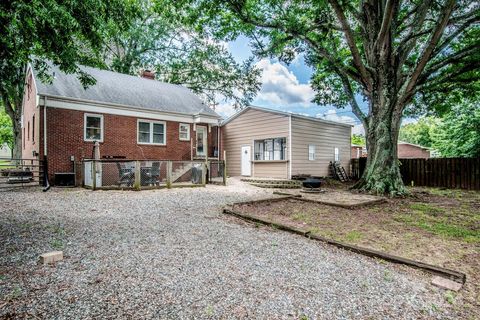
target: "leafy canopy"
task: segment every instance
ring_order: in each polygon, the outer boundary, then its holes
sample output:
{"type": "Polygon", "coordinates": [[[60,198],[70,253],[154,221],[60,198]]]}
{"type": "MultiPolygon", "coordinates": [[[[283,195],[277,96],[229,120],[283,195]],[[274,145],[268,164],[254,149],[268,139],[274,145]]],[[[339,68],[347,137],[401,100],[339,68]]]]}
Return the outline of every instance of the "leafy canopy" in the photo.
{"type": "Polygon", "coordinates": [[[181,17],[184,12],[183,8],[176,8],[167,1],[158,0],[154,1],[138,1],[138,13],[129,28],[124,30],[118,30],[117,25],[110,25],[108,29],[108,39],[103,49],[103,54],[106,67],[118,72],[130,74],[137,74],[142,69],[154,70],[158,80],[187,86],[194,92],[203,96],[208,103],[213,105],[221,99],[233,102],[237,105],[245,105],[252,101],[260,86],[260,70],[255,67],[252,58],[241,64],[237,63],[227,49],[224,43],[213,39],[199,30],[195,30],[181,22],[181,17]]]}
{"type": "Polygon", "coordinates": [[[0,147],[4,145],[5,144],[7,144],[12,151],[13,148],[13,139],[12,122],[10,118],[5,112],[2,107],[1,109],[0,107],[0,147]]]}
{"type": "Polygon", "coordinates": [[[480,39],[480,3],[467,0],[348,1],[334,0],[315,1],[301,0],[290,1],[254,0],[180,0],[176,2],[178,8],[189,8],[184,18],[199,30],[210,32],[211,36],[220,39],[230,40],[242,33],[251,38],[258,56],[275,56],[288,63],[298,54],[305,54],[307,63],[315,69],[311,84],[316,92],[314,101],[322,105],[332,105],[343,107],[350,104],[354,112],[368,130],[368,118],[384,109],[392,109],[398,123],[406,106],[412,115],[432,108],[450,106],[463,95],[475,96],[479,93],[480,39]],[[369,110],[360,110],[356,101],[356,96],[361,96],[369,102],[369,110]],[[447,93],[451,102],[444,104],[447,93]]]}
{"type": "Polygon", "coordinates": [[[7,96],[13,99],[24,93],[17,90],[23,86],[25,66],[32,61],[42,76],[48,78],[48,67],[46,59],[59,66],[61,70],[70,73],[77,73],[81,81],[86,85],[94,83],[94,79],[79,68],[77,64],[93,65],[98,62],[98,50],[103,42],[105,27],[109,24],[114,23],[120,27],[128,21],[127,1],[119,0],[106,1],[96,0],[76,0],[66,1],[50,0],[18,1],[2,1],[0,5],[0,23],[2,36],[0,40],[0,93],[2,97],[7,96]]]}
{"type": "Polygon", "coordinates": [[[438,152],[441,157],[480,157],[480,109],[477,104],[470,102],[465,101],[452,107],[451,110],[439,117],[432,117],[434,116],[420,118],[416,123],[407,124],[401,127],[399,139],[408,142],[431,148],[438,152]]]}
{"type": "Polygon", "coordinates": [[[360,134],[353,134],[351,139],[351,143],[356,145],[365,146],[366,144],[365,136],[360,134]]]}

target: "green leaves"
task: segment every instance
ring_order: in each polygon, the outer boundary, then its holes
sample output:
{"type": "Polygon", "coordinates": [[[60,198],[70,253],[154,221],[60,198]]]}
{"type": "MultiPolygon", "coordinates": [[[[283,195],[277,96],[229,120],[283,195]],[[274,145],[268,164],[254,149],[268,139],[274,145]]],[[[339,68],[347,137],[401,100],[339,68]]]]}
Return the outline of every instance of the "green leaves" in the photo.
{"type": "MultiPolygon", "coordinates": [[[[157,0],[152,4],[140,2],[139,13],[127,30],[119,31],[115,25],[110,26],[108,32],[108,40],[103,49],[103,54],[107,62],[106,67],[118,72],[137,75],[141,68],[155,70],[157,80],[183,85],[202,96],[208,104],[213,105],[222,100],[232,102],[237,105],[248,105],[260,88],[259,78],[261,73],[254,65],[253,60],[246,61],[242,64],[237,63],[227,49],[224,42],[219,41],[204,29],[202,24],[190,25],[189,20],[196,14],[186,7],[176,6],[175,2],[163,0],[157,0]]],[[[229,19],[228,14],[224,17],[217,17],[217,19],[229,19]]]]}
{"type": "Polygon", "coordinates": [[[480,107],[475,103],[464,101],[453,107],[441,117],[427,117],[421,118],[415,123],[408,124],[401,127],[399,138],[400,140],[420,145],[431,148],[438,152],[443,157],[480,157],[480,107]]]}
{"type": "Polygon", "coordinates": [[[1,109],[0,107],[0,146],[1,146],[6,143],[10,148],[11,149],[13,149],[13,139],[12,122],[10,118],[5,112],[2,107],[1,109]]]}

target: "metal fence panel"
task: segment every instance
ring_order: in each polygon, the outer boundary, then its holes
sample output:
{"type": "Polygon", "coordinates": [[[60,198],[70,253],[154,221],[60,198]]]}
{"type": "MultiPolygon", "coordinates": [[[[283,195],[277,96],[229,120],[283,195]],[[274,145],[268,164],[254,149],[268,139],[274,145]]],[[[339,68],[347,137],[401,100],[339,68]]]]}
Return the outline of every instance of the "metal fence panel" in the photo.
{"type": "Polygon", "coordinates": [[[22,159],[0,158],[0,189],[7,189],[21,187],[39,186],[44,184],[44,170],[42,161],[35,159],[22,159]]]}

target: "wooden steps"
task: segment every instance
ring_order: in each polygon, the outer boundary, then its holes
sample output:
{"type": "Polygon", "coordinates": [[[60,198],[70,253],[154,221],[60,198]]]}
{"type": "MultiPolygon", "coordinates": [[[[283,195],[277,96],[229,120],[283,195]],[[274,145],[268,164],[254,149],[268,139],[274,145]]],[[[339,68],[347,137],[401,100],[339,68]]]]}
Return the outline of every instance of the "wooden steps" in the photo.
{"type": "Polygon", "coordinates": [[[335,177],[342,182],[346,182],[350,180],[343,166],[341,166],[339,162],[330,162],[331,169],[333,172],[334,177],[335,177]]]}

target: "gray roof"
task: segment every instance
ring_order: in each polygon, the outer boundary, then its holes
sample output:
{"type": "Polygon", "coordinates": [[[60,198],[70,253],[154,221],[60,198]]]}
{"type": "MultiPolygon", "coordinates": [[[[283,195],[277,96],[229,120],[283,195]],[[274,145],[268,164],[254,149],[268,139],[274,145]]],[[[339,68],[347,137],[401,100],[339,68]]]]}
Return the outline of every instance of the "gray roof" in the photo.
{"type": "Polygon", "coordinates": [[[310,116],[307,116],[295,113],[290,112],[286,112],[268,108],[255,106],[247,106],[230,117],[221,122],[221,126],[225,125],[233,120],[248,110],[252,109],[286,116],[291,116],[291,117],[304,119],[329,124],[349,127],[353,127],[353,125],[345,123],[334,121],[327,120],[310,116]]]}
{"type": "Polygon", "coordinates": [[[38,94],[43,95],[77,99],[94,102],[127,106],[140,109],[146,109],[155,111],[172,112],[192,115],[201,114],[220,118],[220,116],[202,102],[199,97],[185,87],[144,78],[138,76],[134,76],[88,67],[82,66],[81,69],[96,79],[96,84],[89,87],[85,90],[75,74],[67,74],[61,71],[55,66],[51,66],[50,73],[54,73],[54,81],[50,84],[41,82],[34,69],[38,94]]]}

